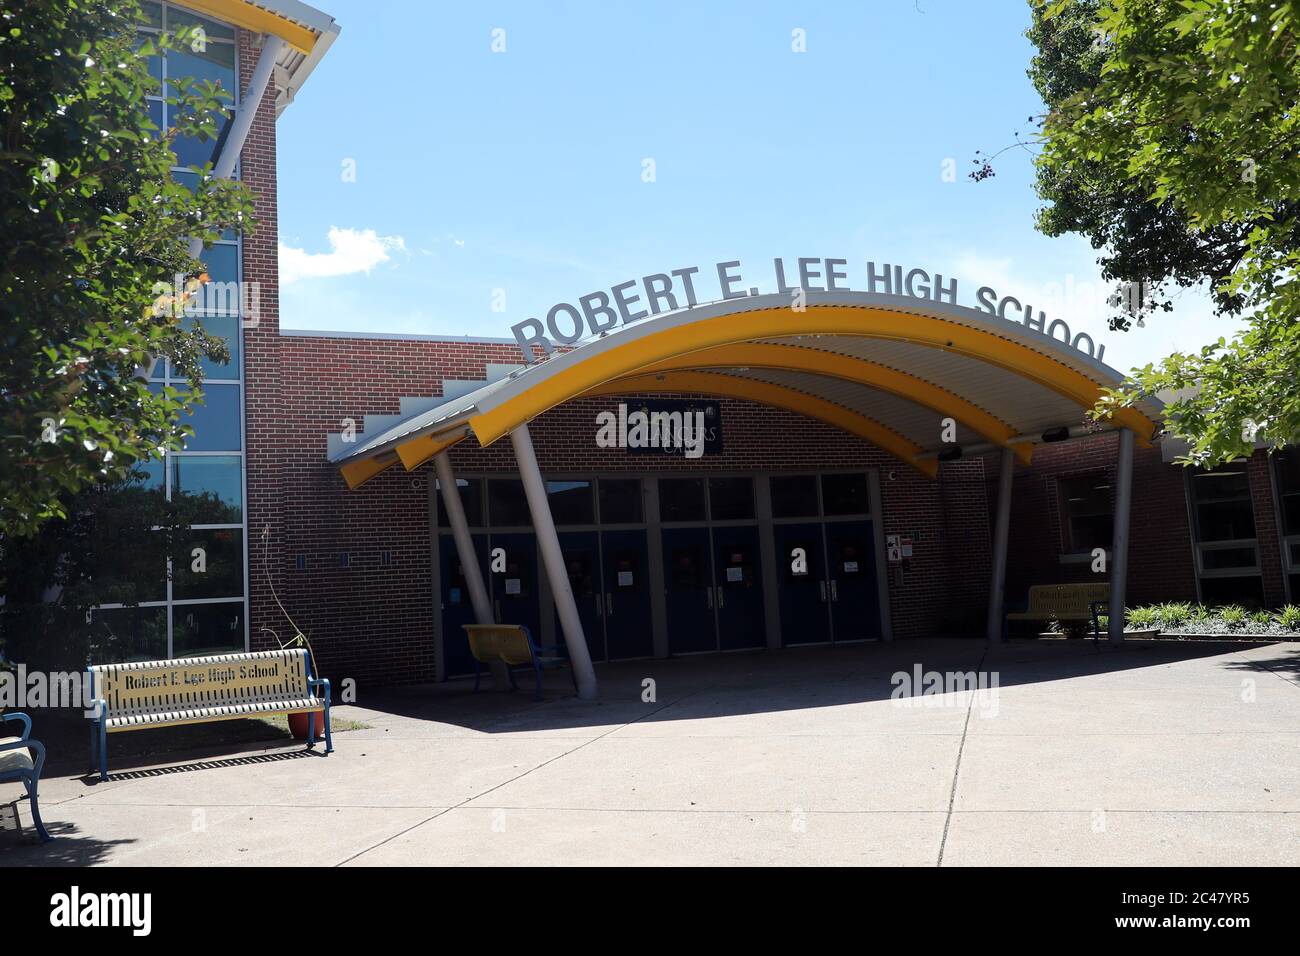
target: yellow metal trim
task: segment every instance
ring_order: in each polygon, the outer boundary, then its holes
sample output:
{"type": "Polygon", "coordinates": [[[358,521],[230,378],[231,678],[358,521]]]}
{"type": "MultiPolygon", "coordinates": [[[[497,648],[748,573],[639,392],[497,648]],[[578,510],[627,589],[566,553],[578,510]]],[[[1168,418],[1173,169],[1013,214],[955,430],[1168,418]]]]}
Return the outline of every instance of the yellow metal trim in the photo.
{"type": "Polygon", "coordinates": [[[461,432],[452,436],[442,435],[437,436],[425,435],[399,445],[396,449],[397,455],[408,472],[413,470],[437,454],[457,444],[467,436],[468,432],[461,432]]]}
{"type": "Polygon", "coordinates": [[[669,392],[691,392],[743,399],[796,412],[852,433],[887,451],[931,477],[938,473],[938,461],[917,458],[923,450],[898,433],[869,418],[835,403],[783,386],[738,377],[718,372],[671,371],[662,373],[627,377],[600,385],[583,393],[583,397],[606,395],[669,392]]]}
{"type": "MultiPolygon", "coordinates": [[[[817,306],[799,314],[785,308],[733,313],[670,328],[595,354],[547,378],[498,407],[470,418],[470,425],[484,447],[553,406],[610,381],[640,371],[657,362],[709,348],[784,336],[828,334],[888,339],[921,344],[976,358],[1038,383],[1090,409],[1100,395],[1102,386],[1046,355],[995,334],[930,316],[845,306],[817,306]]],[[[1138,441],[1147,446],[1156,424],[1135,409],[1123,409],[1115,414],[1116,422],[1135,431],[1138,441]]]]}
{"type": "Polygon", "coordinates": [[[305,55],[311,52],[318,36],[315,32],[297,23],[254,5],[240,0],[181,0],[180,5],[197,13],[218,19],[250,31],[278,36],[290,46],[305,55]]]}
{"type": "Polygon", "coordinates": [[[763,343],[745,343],[707,349],[657,363],[643,370],[647,372],[706,368],[747,367],[815,373],[872,387],[909,400],[959,422],[994,444],[1011,448],[1023,463],[1028,464],[1032,455],[1032,444],[1027,442],[1012,444],[1007,441],[1016,434],[1015,430],[990,413],[956,394],[916,376],[867,360],[803,346],[763,343]]]}
{"type": "Polygon", "coordinates": [[[354,490],[377,475],[398,463],[398,459],[394,457],[388,459],[382,458],[361,459],[348,462],[341,466],[340,471],[350,490],[354,490]]]}

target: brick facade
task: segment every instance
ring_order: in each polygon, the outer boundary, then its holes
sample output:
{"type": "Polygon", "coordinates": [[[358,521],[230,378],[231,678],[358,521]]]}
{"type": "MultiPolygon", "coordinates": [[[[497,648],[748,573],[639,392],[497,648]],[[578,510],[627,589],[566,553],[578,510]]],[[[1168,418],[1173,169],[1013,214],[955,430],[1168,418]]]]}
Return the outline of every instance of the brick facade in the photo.
{"type": "MultiPolygon", "coordinates": [[[[260,314],[244,331],[245,427],[251,646],[256,649],[274,646],[266,627],[285,639],[292,633],[270,585],[298,626],[310,636],[321,668],[332,676],[376,684],[427,681],[434,677],[434,591],[430,510],[431,464],[409,473],[397,466],[351,493],[327,459],[327,436],[370,414],[396,414],[402,397],[441,395],[443,379],[482,379],[487,363],[515,363],[519,354],[510,343],[284,335],[279,325],[274,97],[262,102],[241,158],[241,175],[256,195],[257,230],[243,242],[243,280],[259,284],[260,314]]],[[[886,569],[895,637],[902,639],[927,634],[983,634],[990,564],[990,527],[998,464],[994,455],[944,463],[935,481],[864,441],[802,416],[732,399],[722,399],[725,453],[696,461],[656,460],[656,471],[784,472],[871,467],[881,474],[884,533],[912,535],[915,555],[886,569]]],[[[1007,596],[1019,598],[1030,584],[1085,580],[1092,574],[1087,563],[1064,561],[1058,483],[1063,477],[1093,471],[1114,472],[1116,438],[1111,434],[1063,444],[1037,446],[1032,467],[1015,467],[1007,596]]],[[[1183,472],[1161,462],[1159,448],[1136,450],[1129,603],[1196,598],[1196,584],[1183,472]]],[[[607,398],[571,402],[542,415],[531,427],[540,465],[547,473],[642,472],[647,459],[595,447],[595,413],[618,402],[607,398]]],[[[1261,452],[1249,463],[1265,592],[1270,605],[1283,600],[1278,538],[1267,460],[1261,452]]],[[[452,451],[454,467],[463,472],[513,474],[516,469],[508,440],[480,450],[471,439],[452,451]]],[[[240,86],[246,86],[258,53],[250,33],[240,30],[240,86]]]]}

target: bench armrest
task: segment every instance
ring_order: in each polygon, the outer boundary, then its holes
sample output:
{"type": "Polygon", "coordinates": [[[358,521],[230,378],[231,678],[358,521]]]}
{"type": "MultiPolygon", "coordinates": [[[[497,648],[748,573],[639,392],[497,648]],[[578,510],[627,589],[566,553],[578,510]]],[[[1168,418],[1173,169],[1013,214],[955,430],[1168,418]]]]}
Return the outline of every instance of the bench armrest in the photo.
{"type": "Polygon", "coordinates": [[[328,701],[331,697],[331,688],[330,681],[325,678],[309,678],[307,682],[309,688],[314,687],[322,687],[324,690],[323,698],[328,701]]]}
{"type": "Polygon", "coordinates": [[[44,746],[40,741],[27,738],[0,744],[0,752],[22,749],[28,750],[33,763],[32,775],[39,780],[42,771],[46,753],[44,746]]]}
{"type": "Polygon", "coordinates": [[[18,720],[24,724],[24,728],[20,738],[22,740],[27,740],[30,736],[32,725],[31,719],[27,714],[20,712],[10,712],[0,716],[0,721],[18,720]]]}

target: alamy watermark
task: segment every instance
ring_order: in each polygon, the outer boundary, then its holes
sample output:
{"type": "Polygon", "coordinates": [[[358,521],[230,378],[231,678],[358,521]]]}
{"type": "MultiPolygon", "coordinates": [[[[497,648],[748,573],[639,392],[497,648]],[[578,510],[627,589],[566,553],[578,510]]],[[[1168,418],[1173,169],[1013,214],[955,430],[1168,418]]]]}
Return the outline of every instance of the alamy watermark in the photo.
{"type": "Polygon", "coordinates": [[[999,674],[995,671],[925,671],[920,663],[915,663],[911,671],[896,671],[890,679],[894,688],[890,698],[897,707],[966,707],[968,703],[986,718],[997,717],[999,710],[999,674]]]}
{"type": "Polygon", "coordinates": [[[617,411],[602,411],[596,415],[596,447],[630,449],[659,448],[669,453],[680,451],[686,459],[698,459],[704,454],[705,442],[708,437],[704,410],[629,410],[626,403],[619,403],[617,411]]]}
{"type": "Polygon", "coordinates": [[[150,313],[156,317],[171,315],[175,317],[239,316],[245,328],[256,328],[260,321],[260,284],[255,281],[219,281],[176,274],[171,282],[159,281],[152,286],[151,292],[154,297],[150,313]]]}
{"type": "Polygon", "coordinates": [[[47,708],[80,708],[90,716],[96,716],[88,675],[83,672],[61,672],[29,671],[25,664],[18,664],[14,671],[0,670],[0,709],[29,710],[47,708]]]}

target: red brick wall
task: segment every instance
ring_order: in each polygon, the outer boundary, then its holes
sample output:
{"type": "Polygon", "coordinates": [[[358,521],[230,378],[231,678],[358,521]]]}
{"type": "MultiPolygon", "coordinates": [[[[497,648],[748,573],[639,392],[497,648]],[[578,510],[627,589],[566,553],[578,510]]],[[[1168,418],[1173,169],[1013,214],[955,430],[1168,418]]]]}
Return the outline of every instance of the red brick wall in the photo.
{"type": "MultiPolygon", "coordinates": [[[[250,471],[250,485],[276,480],[282,487],[282,546],[276,560],[285,607],[311,638],[322,667],[332,674],[375,683],[430,680],[434,672],[433,582],[430,555],[428,500],[431,464],[409,473],[396,466],[351,493],[326,459],[327,433],[341,433],[348,418],[361,425],[365,414],[397,413],[401,396],[440,395],[442,378],[482,378],[486,363],[517,361],[517,350],[509,344],[303,336],[280,337],[282,415],[278,427],[262,426],[280,445],[275,472],[250,471]],[[343,551],[351,556],[348,569],[338,566],[343,551]],[[391,552],[391,564],[380,565],[382,551],[391,552]],[[306,559],[306,570],[295,568],[298,554],[306,559]]],[[[799,471],[860,467],[881,469],[885,532],[915,535],[915,554],[905,567],[894,566],[890,586],[895,633],[899,638],[964,630],[972,619],[982,619],[988,564],[988,528],[983,506],[983,469],[978,459],[944,465],[937,483],[868,443],[819,422],[745,402],[723,399],[724,454],[695,461],[656,461],[658,471],[799,471]],[[957,555],[968,573],[948,573],[957,555]]],[[[545,472],[644,471],[646,461],[595,447],[595,412],[616,405],[616,398],[573,401],[542,416],[530,426],[540,465],[545,472]]],[[[470,439],[451,452],[457,471],[515,473],[516,467],[508,440],[482,450],[470,439]]],[[[254,613],[254,631],[279,613],[260,601],[254,613]]]]}
{"type": "MultiPolygon", "coordinates": [[[[1014,482],[1007,576],[1008,600],[1021,600],[1030,585],[1094,580],[1090,562],[1062,563],[1060,557],[1065,547],[1058,484],[1064,477],[1104,470],[1114,482],[1117,434],[1106,433],[1071,443],[1037,445],[1031,468],[1018,467],[1014,482]]],[[[1129,605],[1171,600],[1196,601],[1196,590],[1192,550],[1181,467],[1162,463],[1159,447],[1135,448],[1128,593],[1129,605]]],[[[991,510],[996,497],[996,481],[991,479],[988,499],[991,510]]]]}
{"type": "MultiPolygon", "coordinates": [[[[519,354],[512,344],[280,335],[279,322],[274,97],[267,95],[261,105],[242,156],[242,177],[256,195],[257,230],[244,240],[243,279],[260,285],[260,316],[244,333],[250,619],[253,648],[274,646],[264,627],[286,639],[292,632],[271,592],[272,579],[286,610],[310,637],[323,670],[335,678],[377,683],[425,681],[434,675],[434,612],[427,465],[410,474],[396,467],[351,493],[327,459],[327,433],[339,433],[349,418],[360,426],[366,414],[396,414],[401,396],[439,396],[443,378],[482,379],[486,363],[514,363],[519,354]],[[338,555],[350,555],[350,567],[339,567],[338,555]]],[[[987,599],[991,503],[996,485],[997,458],[971,458],[943,464],[936,482],[862,440],[792,413],[723,399],[724,454],[694,462],[656,461],[657,469],[777,472],[863,467],[881,470],[884,532],[913,536],[914,557],[887,569],[895,637],[982,632],[987,599]]],[[[1088,564],[1062,564],[1057,481],[1073,473],[1114,467],[1114,434],[1073,443],[1038,446],[1032,468],[1016,467],[1007,595],[1018,598],[1032,584],[1088,579],[1088,564]]],[[[1182,474],[1177,466],[1161,464],[1159,449],[1138,449],[1135,461],[1130,602],[1195,598],[1195,584],[1182,474]]],[[[543,471],[641,471],[646,461],[595,448],[595,412],[617,402],[606,399],[571,402],[540,417],[531,429],[543,471]]],[[[1266,463],[1261,452],[1250,464],[1268,601],[1282,600],[1276,529],[1266,463]]],[[[452,451],[454,466],[462,471],[515,471],[508,440],[480,450],[471,439],[452,451]]],[[[241,87],[247,84],[258,52],[248,32],[239,31],[241,87]]]]}
{"type": "MultiPolygon", "coordinates": [[[[266,530],[270,553],[270,567],[274,570],[282,564],[284,473],[283,441],[295,426],[283,412],[279,328],[277,183],[274,90],[266,90],[241,155],[240,176],[255,195],[256,229],[243,239],[243,282],[258,284],[258,317],[246,320],[243,335],[245,394],[245,451],[251,647],[257,649],[276,646],[260,628],[271,627],[285,640],[293,633],[275,609],[265,568],[263,534],[266,530]]],[[[238,30],[241,91],[246,88],[260,51],[249,31],[238,30]]],[[[282,589],[285,582],[277,576],[275,586],[282,589]]]]}
{"type": "Polygon", "coordinates": [[[1280,606],[1285,600],[1282,560],[1278,521],[1270,472],[1272,465],[1266,450],[1256,450],[1248,464],[1248,476],[1250,480],[1260,566],[1263,578],[1265,601],[1268,606],[1280,606]]]}
{"type": "MultiPolygon", "coordinates": [[[[288,335],[278,338],[278,413],[267,403],[250,402],[250,442],[275,444],[250,457],[250,498],[260,503],[257,515],[278,514],[278,550],[273,559],[286,608],[312,639],[320,664],[334,675],[375,683],[430,680],[434,672],[434,589],[429,534],[429,464],[409,473],[396,466],[351,493],[327,459],[327,434],[341,432],[349,418],[361,427],[365,414],[396,414],[401,396],[439,395],[443,378],[482,378],[488,362],[510,363],[517,353],[510,344],[288,335]],[[391,564],[381,565],[383,551],[391,552],[391,564]],[[338,565],[345,551],[351,566],[338,565]]],[[[885,531],[914,537],[914,557],[887,569],[893,622],[897,638],[938,634],[981,634],[986,611],[991,503],[996,485],[996,457],[946,462],[935,482],[872,445],[796,414],[723,398],[724,453],[697,461],[669,460],[654,463],[658,471],[795,471],[863,467],[881,471],[885,531]]],[[[1113,475],[1117,437],[1112,433],[1070,443],[1037,446],[1032,467],[1016,466],[1007,592],[1015,600],[1032,584],[1090,579],[1088,563],[1061,563],[1062,533],[1057,483],[1066,476],[1100,469],[1113,475]]],[[[1130,604],[1196,597],[1182,469],[1161,462],[1159,448],[1138,449],[1135,454],[1134,505],[1130,559],[1130,604]]],[[[595,448],[595,414],[616,404],[616,398],[577,400],[546,413],[532,424],[534,444],[545,473],[644,471],[646,460],[595,448]]],[[[472,438],[452,451],[453,466],[462,473],[515,473],[516,467],[508,440],[479,449],[472,438]]],[[[1265,464],[1257,464],[1251,473],[1264,497],[1257,505],[1262,555],[1277,550],[1265,464]]],[[[254,631],[265,625],[280,630],[279,613],[255,587],[254,631]]],[[[1280,578],[1275,554],[1269,575],[1280,600],[1280,578]]],[[[259,559],[254,580],[263,579],[259,559]]]]}

